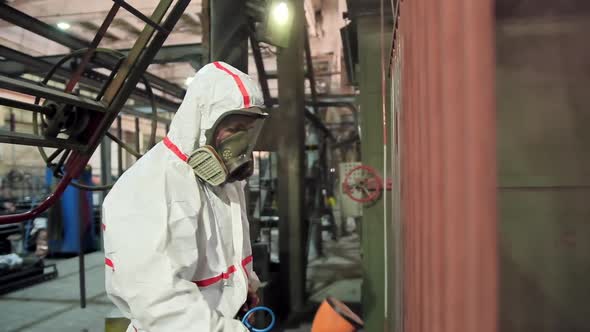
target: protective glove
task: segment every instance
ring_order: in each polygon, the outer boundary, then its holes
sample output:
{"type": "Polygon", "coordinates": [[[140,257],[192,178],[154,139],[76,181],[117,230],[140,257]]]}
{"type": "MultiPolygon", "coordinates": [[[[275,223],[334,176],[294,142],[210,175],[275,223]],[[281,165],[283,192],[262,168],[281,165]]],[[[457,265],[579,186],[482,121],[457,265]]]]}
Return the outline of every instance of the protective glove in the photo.
{"type": "MultiPolygon", "coordinates": [[[[255,307],[260,303],[260,299],[257,293],[251,285],[249,285],[248,288],[248,292],[246,301],[240,310],[240,316],[242,316],[249,310],[255,307]]],[[[249,316],[248,321],[252,324],[254,324],[255,320],[254,314],[249,316]]]]}

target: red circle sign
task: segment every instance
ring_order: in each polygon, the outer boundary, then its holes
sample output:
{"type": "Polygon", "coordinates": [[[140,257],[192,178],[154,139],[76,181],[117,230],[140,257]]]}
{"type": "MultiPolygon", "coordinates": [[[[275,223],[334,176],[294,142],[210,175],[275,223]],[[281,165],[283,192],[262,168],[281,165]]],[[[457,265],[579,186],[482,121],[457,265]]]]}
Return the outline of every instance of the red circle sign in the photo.
{"type": "Polygon", "coordinates": [[[380,195],[383,188],[383,181],[374,168],[364,165],[359,165],[361,166],[354,167],[345,177],[343,184],[343,192],[354,201],[361,203],[368,203],[376,200],[380,195]]]}

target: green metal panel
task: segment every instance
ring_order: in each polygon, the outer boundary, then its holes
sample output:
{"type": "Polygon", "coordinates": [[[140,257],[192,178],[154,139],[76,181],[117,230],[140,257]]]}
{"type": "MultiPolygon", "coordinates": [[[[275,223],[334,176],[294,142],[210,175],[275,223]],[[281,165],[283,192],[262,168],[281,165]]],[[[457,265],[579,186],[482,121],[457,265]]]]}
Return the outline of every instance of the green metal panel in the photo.
{"type": "Polygon", "coordinates": [[[590,271],[588,256],[590,252],[590,225],[587,221],[590,211],[590,205],[587,201],[588,191],[544,191],[538,192],[506,191],[500,193],[499,205],[501,210],[501,313],[502,331],[580,331],[588,328],[590,315],[588,278],[590,271]]]}
{"type": "Polygon", "coordinates": [[[501,331],[587,331],[590,325],[590,284],[587,279],[590,274],[590,233],[588,197],[590,193],[590,129],[590,97],[587,91],[590,75],[587,69],[590,57],[590,46],[587,42],[587,33],[590,24],[581,20],[536,20],[499,22],[497,32],[497,62],[498,141],[501,272],[501,331]]]}
{"type": "MultiPolygon", "coordinates": [[[[383,174],[384,157],[383,152],[383,119],[382,115],[381,58],[379,17],[358,17],[359,74],[361,121],[361,151],[363,164],[376,168],[379,174],[383,174]]],[[[362,294],[363,317],[366,331],[382,331],[386,323],[384,318],[385,278],[383,225],[384,219],[383,198],[374,204],[366,206],[363,211],[361,248],[362,252],[363,279],[362,294]]],[[[384,54],[388,55],[391,38],[391,34],[385,34],[384,39],[387,45],[384,54]]],[[[390,106],[389,87],[386,87],[386,110],[389,115],[390,106]]],[[[388,203],[388,210],[387,215],[391,218],[391,210],[388,203]]],[[[391,160],[390,155],[387,160],[391,160]]]]}

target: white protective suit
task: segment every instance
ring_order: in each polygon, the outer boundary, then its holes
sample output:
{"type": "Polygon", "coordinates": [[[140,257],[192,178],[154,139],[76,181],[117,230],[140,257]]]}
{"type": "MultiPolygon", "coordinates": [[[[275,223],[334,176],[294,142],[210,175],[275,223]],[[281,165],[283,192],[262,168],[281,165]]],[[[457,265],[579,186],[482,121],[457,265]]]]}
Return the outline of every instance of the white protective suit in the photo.
{"type": "Polygon", "coordinates": [[[113,302],[132,321],[127,331],[168,332],[247,331],[240,321],[233,319],[246,300],[248,284],[256,289],[260,283],[253,270],[244,192],[245,181],[229,183],[218,187],[212,187],[197,180],[193,171],[186,161],[191,152],[205,143],[205,130],[211,128],[216,120],[227,111],[263,105],[261,93],[256,82],[245,74],[222,62],[215,62],[204,67],[196,74],[178,111],[172,121],[168,135],[124,173],[107,196],[103,205],[103,222],[106,274],[106,291],[113,302]]]}

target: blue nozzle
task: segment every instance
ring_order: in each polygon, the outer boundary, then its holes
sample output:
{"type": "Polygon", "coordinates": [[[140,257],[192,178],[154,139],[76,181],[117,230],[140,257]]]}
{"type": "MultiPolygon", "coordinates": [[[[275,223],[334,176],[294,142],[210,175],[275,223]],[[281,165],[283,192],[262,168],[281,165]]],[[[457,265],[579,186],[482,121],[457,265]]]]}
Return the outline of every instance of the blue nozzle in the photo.
{"type": "Polygon", "coordinates": [[[267,332],[271,331],[275,324],[276,319],[274,313],[270,308],[262,306],[258,306],[260,307],[255,307],[246,312],[242,319],[242,323],[252,332],[267,332]],[[271,317],[271,321],[270,323],[267,327],[263,328],[256,328],[251,325],[248,321],[248,318],[257,311],[266,311],[271,317]]]}

